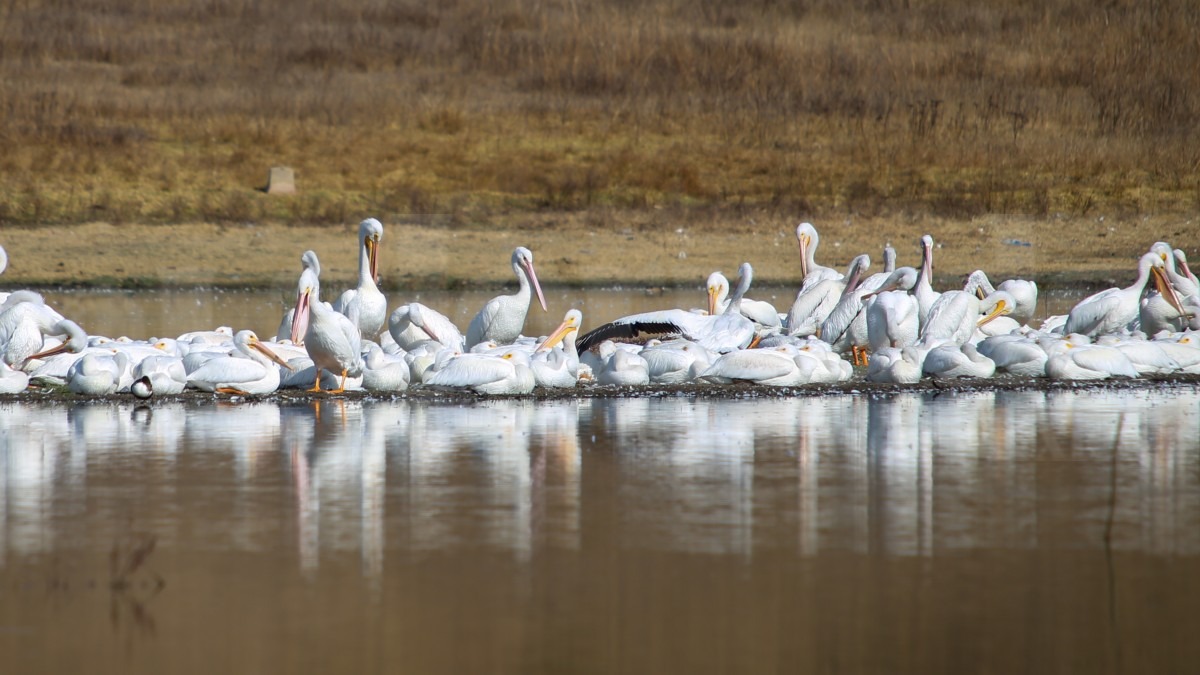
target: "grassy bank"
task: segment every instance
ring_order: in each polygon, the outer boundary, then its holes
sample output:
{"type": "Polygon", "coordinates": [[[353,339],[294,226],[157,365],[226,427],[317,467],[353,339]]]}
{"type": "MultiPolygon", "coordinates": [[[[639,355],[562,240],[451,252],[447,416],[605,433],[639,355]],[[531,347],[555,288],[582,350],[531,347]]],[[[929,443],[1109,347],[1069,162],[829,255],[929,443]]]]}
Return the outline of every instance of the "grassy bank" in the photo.
{"type": "Polygon", "coordinates": [[[922,216],[964,219],[989,214],[1088,217],[1192,212],[1200,202],[1200,6],[1189,2],[1111,3],[1103,9],[1082,0],[970,2],[625,2],[369,2],[296,0],[114,3],[29,0],[0,9],[0,224],[87,222],[346,224],[370,214],[389,220],[464,228],[515,213],[675,208],[726,214],[765,213],[791,218],[922,216]],[[300,194],[283,198],[258,192],[272,164],[296,168],[300,194]]]}

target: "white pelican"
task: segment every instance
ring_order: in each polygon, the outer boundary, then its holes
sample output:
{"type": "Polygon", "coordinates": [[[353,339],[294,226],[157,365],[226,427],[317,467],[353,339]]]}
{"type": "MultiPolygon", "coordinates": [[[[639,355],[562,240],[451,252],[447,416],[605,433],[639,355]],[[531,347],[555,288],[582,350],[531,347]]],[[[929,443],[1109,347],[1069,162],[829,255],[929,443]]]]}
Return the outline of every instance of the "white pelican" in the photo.
{"type": "Polygon", "coordinates": [[[333,304],[334,310],[354,320],[362,336],[373,340],[382,329],[387,315],[387,300],[377,287],[378,251],[384,228],[378,219],[369,218],[360,222],[358,235],[359,247],[358,284],[356,288],[345,291],[333,304]]]}
{"type": "Polygon", "coordinates": [[[917,340],[919,329],[919,306],[915,297],[908,292],[915,284],[918,272],[912,267],[902,267],[895,270],[878,290],[873,293],[865,309],[869,346],[872,351],[877,351],[886,347],[900,348],[914,344],[917,340]]]}
{"type": "MultiPolygon", "coordinates": [[[[739,269],[740,274],[737,286],[724,312],[713,315],[704,315],[678,309],[641,313],[620,318],[597,328],[579,338],[577,346],[581,353],[609,339],[627,339],[656,334],[680,335],[701,345],[711,351],[722,353],[747,347],[755,339],[755,324],[741,313],[740,302],[752,282],[753,271],[749,263],[743,263],[739,269]]],[[[710,307],[715,306],[716,288],[709,286],[710,307]]]]}
{"type": "Polygon", "coordinates": [[[1190,277],[1177,269],[1177,260],[1171,247],[1166,242],[1157,242],[1151,247],[1151,251],[1159,256],[1164,262],[1163,272],[1169,284],[1176,294],[1175,298],[1163,293],[1160,285],[1154,290],[1150,290],[1140,302],[1139,309],[1140,329],[1147,334],[1154,334],[1164,330],[1176,331],[1189,327],[1200,312],[1200,290],[1190,277]]]}
{"type": "Polygon", "coordinates": [[[820,361],[809,353],[803,353],[793,345],[784,345],[769,349],[750,349],[727,353],[717,358],[707,370],[700,374],[699,378],[713,382],[727,384],[740,381],[769,386],[796,386],[813,382],[815,374],[824,369],[820,361]]]}
{"type": "Polygon", "coordinates": [[[1031,320],[1037,308],[1038,290],[1036,282],[1022,279],[1010,279],[1003,281],[997,286],[993,286],[986,274],[981,270],[975,270],[970,276],[967,286],[963,290],[974,291],[982,299],[996,290],[1006,291],[1012,297],[1013,303],[1012,308],[1008,316],[1020,324],[1026,324],[1031,320]]]}
{"type": "Polygon", "coordinates": [[[1152,278],[1159,291],[1180,314],[1184,313],[1179,301],[1164,274],[1164,261],[1157,253],[1149,252],[1140,257],[1138,268],[1138,277],[1132,285],[1123,289],[1111,288],[1089,296],[1074,306],[1068,315],[1064,329],[1065,334],[1078,333],[1091,337],[1118,332],[1129,327],[1139,317],[1140,297],[1152,278]]]}
{"type": "MultiPolygon", "coordinates": [[[[306,250],[301,257],[302,268],[296,294],[297,302],[305,284],[310,282],[319,284],[320,264],[316,253],[311,250],[306,250]],[[305,272],[311,270],[311,279],[306,281],[305,272]]],[[[281,339],[291,334],[294,318],[295,304],[283,315],[276,333],[276,339],[281,339]]],[[[304,337],[301,332],[300,337],[304,337]]]]}
{"type": "Polygon", "coordinates": [[[188,376],[181,357],[165,354],[145,357],[133,368],[133,379],[138,380],[146,378],[149,383],[151,392],[161,395],[176,395],[182,393],[186,387],[188,376]]]}
{"type": "Polygon", "coordinates": [[[1177,248],[1172,251],[1177,264],[1177,268],[1182,275],[1188,277],[1200,289],[1200,279],[1194,274],[1190,270],[1185,252],[1177,248]]]}
{"type": "Polygon", "coordinates": [[[482,341],[493,340],[500,344],[510,344],[520,337],[531,300],[531,289],[536,292],[537,299],[543,310],[547,312],[547,306],[534,269],[533,256],[530,250],[524,247],[518,247],[512,252],[511,265],[519,283],[518,292],[512,295],[502,295],[489,300],[469,324],[465,345],[469,349],[482,341]]]}
{"type": "Polygon", "coordinates": [[[258,395],[272,393],[280,387],[280,370],[275,364],[291,370],[290,366],[261,342],[253,331],[243,330],[235,334],[233,344],[244,357],[232,356],[217,357],[208,361],[189,375],[187,381],[189,386],[204,391],[240,395],[258,395]]]}
{"type": "Polygon", "coordinates": [[[392,356],[385,353],[382,348],[372,342],[367,342],[367,355],[364,361],[364,367],[362,375],[362,386],[365,390],[375,392],[394,392],[407,390],[411,375],[409,365],[402,356],[392,356]]]}
{"type": "Polygon", "coordinates": [[[536,382],[539,386],[555,388],[568,388],[576,386],[579,378],[579,356],[576,348],[574,336],[582,322],[582,313],[576,309],[566,311],[563,322],[537,347],[531,358],[530,365],[534,373],[536,382]]]}
{"type": "Polygon", "coordinates": [[[923,359],[924,355],[916,346],[899,349],[889,347],[871,354],[868,366],[867,377],[868,381],[881,383],[912,384],[919,382],[922,375],[923,359]]]}
{"type": "MultiPolygon", "coordinates": [[[[34,361],[65,352],[77,354],[87,348],[88,336],[75,322],[65,319],[49,324],[53,315],[44,311],[44,307],[36,303],[22,302],[0,316],[0,347],[3,351],[2,360],[9,365],[23,370],[32,366],[34,361]],[[65,342],[40,352],[46,337],[67,337],[65,342]]],[[[16,296],[24,291],[16,291],[11,296],[16,296]]]]}
{"type": "Polygon", "coordinates": [[[1128,358],[1119,350],[1113,347],[1087,344],[1078,344],[1080,338],[1086,340],[1085,336],[1076,334],[1054,342],[1047,347],[1048,358],[1045,368],[1047,376],[1053,379],[1082,380],[1106,379],[1116,376],[1134,378],[1138,377],[1137,371],[1128,358]]]}
{"type": "MultiPolygon", "coordinates": [[[[329,393],[340,393],[345,392],[347,377],[361,378],[364,365],[361,355],[361,334],[356,324],[344,315],[333,310],[319,300],[319,287],[314,283],[308,283],[301,294],[295,313],[292,335],[296,335],[300,327],[304,326],[303,343],[308,354],[316,366],[313,388],[307,390],[314,393],[321,392],[319,372],[323,369],[341,378],[339,385],[329,393]]],[[[302,277],[310,277],[310,271],[306,270],[302,277]]]]}
{"type": "Polygon", "coordinates": [[[1117,348],[1128,358],[1140,377],[1157,376],[1173,374],[1182,370],[1182,366],[1169,355],[1159,342],[1123,336],[1110,335],[1098,337],[1095,344],[1117,348]]]}
{"type": "Polygon", "coordinates": [[[979,353],[974,345],[969,342],[960,346],[949,343],[938,346],[928,351],[925,356],[922,367],[923,373],[936,378],[991,378],[996,370],[996,362],[984,355],[979,353]]]}
{"type": "Polygon", "coordinates": [[[798,293],[786,319],[788,335],[802,337],[819,334],[822,325],[839,302],[856,263],[852,260],[844,277],[822,279],[801,289],[798,293]]]}
{"type": "MultiPolygon", "coordinates": [[[[860,288],[863,273],[870,267],[870,257],[863,254],[855,257],[851,264],[845,288],[837,304],[822,325],[819,334],[821,339],[833,346],[833,352],[839,353],[849,350],[853,351],[853,364],[858,365],[860,344],[857,336],[851,329],[853,324],[863,309],[863,297],[868,291],[860,288]]],[[[862,345],[866,343],[866,328],[864,319],[862,330],[862,345]]]]}
{"type": "Polygon", "coordinates": [[[801,222],[796,229],[796,236],[799,246],[801,258],[802,292],[812,285],[825,279],[840,279],[842,275],[837,270],[820,265],[815,262],[815,253],[819,245],[820,238],[814,225],[808,222],[801,222]]]}
{"type": "MultiPolygon", "coordinates": [[[[770,302],[741,298],[741,313],[752,321],[767,329],[777,329],[782,328],[782,320],[776,308],[770,302]]],[[[708,283],[709,288],[718,288],[714,311],[708,312],[712,314],[721,313],[729,306],[729,284],[727,278],[718,270],[709,276],[708,283]]]]}
{"type": "Polygon", "coordinates": [[[617,348],[604,362],[603,366],[596,375],[597,383],[604,385],[617,385],[624,386],[649,384],[649,366],[644,358],[630,350],[617,348]]]}
{"type": "Polygon", "coordinates": [[[675,339],[648,346],[639,353],[647,363],[650,384],[679,384],[693,380],[702,372],[707,369],[716,356],[708,350],[696,343],[685,339],[675,339]]]}
{"type": "Polygon", "coordinates": [[[987,337],[977,345],[978,352],[990,358],[995,364],[997,369],[1015,375],[1026,377],[1046,377],[1045,366],[1048,356],[1045,350],[1037,340],[1026,336],[1009,334],[987,337]]]}
{"type": "Polygon", "coordinates": [[[934,243],[932,237],[927,234],[921,237],[922,262],[918,278],[913,290],[913,294],[917,299],[919,307],[919,321],[921,330],[923,330],[929,313],[941,294],[933,290],[932,285],[933,263],[933,251],[934,243]]]}
{"type": "Polygon", "coordinates": [[[121,389],[122,379],[129,367],[128,354],[118,350],[112,350],[108,354],[98,351],[89,352],[71,365],[67,375],[67,386],[70,391],[79,394],[98,396],[114,394],[121,389]]]}
{"type": "Polygon", "coordinates": [[[15,370],[2,361],[0,361],[0,394],[13,394],[23,392],[27,387],[31,376],[20,370],[15,370]]]}
{"type": "Polygon", "coordinates": [[[1006,291],[994,291],[982,303],[973,292],[953,290],[943,293],[931,309],[921,334],[921,341],[933,346],[946,340],[960,346],[972,339],[977,328],[1011,311],[1013,300],[1006,291]]]}
{"type": "Polygon", "coordinates": [[[536,381],[526,353],[518,349],[511,349],[499,355],[469,353],[460,355],[451,355],[448,351],[439,356],[440,363],[436,372],[425,380],[425,384],[432,386],[460,388],[468,388],[480,394],[499,395],[527,394],[533,391],[536,381]]]}
{"type": "Polygon", "coordinates": [[[451,320],[440,313],[418,302],[413,302],[399,307],[390,314],[388,321],[388,331],[397,345],[406,350],[423,340],[434,340],[453,350],[466,351],[465,339],[457,327],[451,320]]]}

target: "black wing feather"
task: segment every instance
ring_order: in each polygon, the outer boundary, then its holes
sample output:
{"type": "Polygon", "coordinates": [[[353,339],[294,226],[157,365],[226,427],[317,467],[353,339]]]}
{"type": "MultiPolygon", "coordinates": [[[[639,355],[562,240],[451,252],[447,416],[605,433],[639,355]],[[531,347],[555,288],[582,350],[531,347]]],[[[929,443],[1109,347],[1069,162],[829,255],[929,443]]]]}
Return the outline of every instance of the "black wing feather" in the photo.
{"type": "Polygon", "coordinates": [[[605,324],[594,329],[579,338],[576,343],[577,351],[582,352],[607,340],[622,341],[644,341],[654,337],[666,335],[682,335],[683,331],[679,326],[668,322],[623,322],[618,321],[605,324]]]}

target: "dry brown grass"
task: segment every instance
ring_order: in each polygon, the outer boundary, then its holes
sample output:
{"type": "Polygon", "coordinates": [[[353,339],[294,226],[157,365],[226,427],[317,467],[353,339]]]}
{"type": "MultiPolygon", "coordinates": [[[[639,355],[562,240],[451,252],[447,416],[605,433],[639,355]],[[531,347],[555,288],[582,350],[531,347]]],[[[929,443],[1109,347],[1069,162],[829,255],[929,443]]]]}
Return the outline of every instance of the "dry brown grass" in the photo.
{"type": "Polygon", "coordinates": [[[973,216],[995,214],[1090,216],[1194,211],[1200,200],[1200,4],[1183,1],[1093,3],[1083,0],[746,2],[594,0],[459,2],[315,0],[235,0],[177,1],[23,0],[0,8],[0,224],[35,224],[89,221],[347,223],[366,215],[461,227],[522,210],[696,208],[736,213],[749,207],[791,217],[973,216]],[[296,167],[301,193],[292,198],[271,198],[255,190],[277,163],[296,167]]]}

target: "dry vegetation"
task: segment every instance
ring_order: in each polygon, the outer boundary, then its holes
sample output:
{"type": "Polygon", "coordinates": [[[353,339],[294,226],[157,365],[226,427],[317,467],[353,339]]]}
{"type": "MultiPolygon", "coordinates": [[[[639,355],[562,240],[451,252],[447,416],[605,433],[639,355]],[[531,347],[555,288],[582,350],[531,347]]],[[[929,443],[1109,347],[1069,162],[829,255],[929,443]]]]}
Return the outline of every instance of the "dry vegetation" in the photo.
{"type": "Polygon", "coordinates": [[[748,209],[795,218],[900,216],[965,218],[986,214],[1085,216],[1184,213],[1200,204],[1200,4],[1183,1],[996,0],[991,2],[897,0],[697,1],[564,0],[432,3],[414,0],[147,0],[133,4],[95,0],[19,0],[0,9],[0,223],[143,222],[349,223],[366,214],[458,228],[529,210],[609,212],[660,207],[735,215],[748,209]],[[295,167],[302,193],[286,199],[255,191],[277,163],[295,167]]]}

